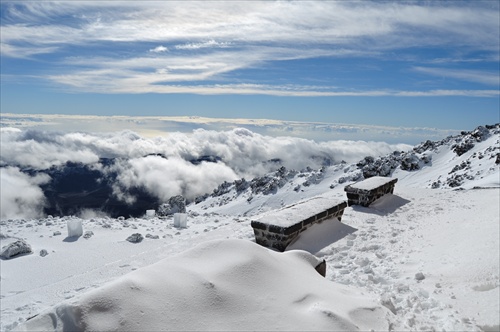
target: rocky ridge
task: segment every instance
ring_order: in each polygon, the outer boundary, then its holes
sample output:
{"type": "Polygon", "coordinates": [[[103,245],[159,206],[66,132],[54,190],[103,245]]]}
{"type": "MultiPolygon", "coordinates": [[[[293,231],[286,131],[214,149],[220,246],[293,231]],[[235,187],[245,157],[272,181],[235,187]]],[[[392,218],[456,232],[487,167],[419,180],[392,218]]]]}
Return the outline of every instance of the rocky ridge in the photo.
{"type": "Polygon", "coordinates": [[[294,183],[294,191],[300,192],[302,187],[317,184],[323,180],[325,174],[329,169],[343,174],[333,181],[330,188],[376,176],[390,177],[397,170],[408,172],[415,172],[421,170],[425,167],[433,167],[433,156],[441,150],[451,150],[456,157],[462,157],[478,144],[493,136],[497,137],[494,144],[472,154],[458,164],[451,164],[447,173],[432,181],[429,188],[458,188],[467,181],[472,181],[477,176],[481,176],[482,170],[472,174],[472,164],[477,164],[481,160],[489,162],[493,168],[500,165],[500,124],[476,127],[473,131],[464,131],[459,135],[451,136],[439,141],[426,141],[417,145],[411,151],[395,151],[388,155],[379,157],[367,156],[355,164],[348,164],[344,162],[333,166],[324,166],[318,170],[314,170],[308,167],[300,171],[290,170],[282,166],[276,171],[251,180],[241,179],[232,182],[224,182],[215,189],[211,195],[207,194],[196,198],[194,202],[198,204],[209,198],[219,197],[219,205],[229,204],[233,192],[239,196],[246,191],[249,202],[255,194],[268,195],[277,193],[287,183],[294,183]]]}

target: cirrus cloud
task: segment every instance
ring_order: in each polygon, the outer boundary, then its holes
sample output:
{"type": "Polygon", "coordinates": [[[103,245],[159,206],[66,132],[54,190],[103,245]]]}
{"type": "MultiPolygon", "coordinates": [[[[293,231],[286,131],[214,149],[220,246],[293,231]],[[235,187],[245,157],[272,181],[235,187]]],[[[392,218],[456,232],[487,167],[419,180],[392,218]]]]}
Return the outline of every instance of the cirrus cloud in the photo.
{"type": "MultiPolygon", "coordinates": [[[[442,87],[431,90],[423,90],[376,86],[377,79],[369,86],[354,86],[345,82],[345,75],[341,76],[332,71],[333,78],[343,84],[310,85],[311,75],[306,71],[288,80],[297,89],[289,89],[279,69],[286,61],[331,59],[337,61],[355,58],[372,60],[382,64],[386,61],[399,61],[411,55],[413,62],[432,62],[434,55],[415,55],[414,49],[436,49],[440,55],[471,54],[487,62],[498,57],[500,30],[498,3],[488,1],[423,3],[415,2],[324,1],[228,2],[168,2],[146,1],[137,2],[105,1],[83,2],[26,2],[6,1],[1,4],[4,15],[2,22],[2,55],[9,58],[47,56],[53,57],[39,73],[38,78],[78,92],[125,93],[261,94],[283,96],[418,96],[422,95],[443,96],[496,97],[490,90],[442,87]],[[255,69],[267,70],[278,68],[272,75],[281,79],[270,84],[251,74],[255,69]]],[[[473,73],[449,74],[449,78],[479,82],[486,81],[473,73]]],[[[494,71],[487,71],[488,82],[496,80],[494,71]]],[[[353,74],[362,76],[357,69],[353,74]]]]}

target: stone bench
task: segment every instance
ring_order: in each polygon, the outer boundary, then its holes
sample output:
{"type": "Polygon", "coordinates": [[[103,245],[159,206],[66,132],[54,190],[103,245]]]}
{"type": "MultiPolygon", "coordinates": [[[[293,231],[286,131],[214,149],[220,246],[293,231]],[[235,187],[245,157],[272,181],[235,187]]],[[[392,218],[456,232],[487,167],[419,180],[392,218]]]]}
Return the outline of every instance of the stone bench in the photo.
{"type": "Polygon", "coordinates": [[[254,231],[256,242],[260,245],[280,251],[284,251],[288,245],[304,231],[316,223],[322,222],[324,220],[337,217],[340,221],[344,210],[347,206],[346,201],[338,201],[328,198],[322,196],[318,196],[280,209],[261,216],[257,219],[251,221],[251,225],[254,231]]]}
{"type": "Polygon", "coordinates": [[[395,184],[399,180],[396,178],[391,178],[376,176],[369,178],[347,186],[343,189],[347,193],[348,203],[349,206],[355,205],[359,205],[367,207],[376,200],[386,194],[393,193],[395,184]]]}

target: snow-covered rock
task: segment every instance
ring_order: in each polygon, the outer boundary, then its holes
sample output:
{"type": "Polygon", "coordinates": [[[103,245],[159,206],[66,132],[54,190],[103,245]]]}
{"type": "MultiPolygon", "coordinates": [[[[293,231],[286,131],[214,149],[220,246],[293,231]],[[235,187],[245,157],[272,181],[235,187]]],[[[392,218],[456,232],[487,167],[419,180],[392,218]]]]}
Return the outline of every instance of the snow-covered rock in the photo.
{"type": "Polygon", "coordinates": [[[86,231],[83,236],[83,238],[87,239],[91,238],[94,234],[93,231],[86,231]]]}
{"type": "Polygon", "coordinates": [[[129,242],[133,243],[137,243],[141,242],[144,238],[141,233],[135,233],[131,235],[125,239],[129,242]]]}
{"type": "Polygon", "coordinates": [[[30,244],[28,244],[25,240],[21,239],[18,240],[7,245],[2,248],[0,252],[0,258],[5,259],[9,259],[17,257],[21,255],[28,254],[32,253],[32,249],[30,244]]]}
{"type": "Polygon", "coordinates": [[[185,213],[186,211],[186,202],[185,198],[181,195],[177,195],[170,198],[167,203],[165,203],[161,204],[158,208],[157,215],[160,216],[165,216],[172,215],[175,213],[185,213]]]}

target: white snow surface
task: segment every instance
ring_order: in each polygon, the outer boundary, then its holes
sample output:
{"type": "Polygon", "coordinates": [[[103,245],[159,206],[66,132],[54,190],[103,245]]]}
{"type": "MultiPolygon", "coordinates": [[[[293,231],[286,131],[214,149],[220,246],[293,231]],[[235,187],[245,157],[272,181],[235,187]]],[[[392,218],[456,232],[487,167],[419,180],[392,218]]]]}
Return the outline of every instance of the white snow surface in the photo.
{"type": "Polygon", "coordinates": [[[500,168],[486,152],[499,145],[498,136],[493,136],[459,157],[446,145],[429,152],[433,161],[420,170],[409,172],[398,169],[392,174],[399,179],[393,194],[384,196],[367,208],[355,206],[345,208],[341,223],[335,218],[315,225],[306,231],[283,254],[255,245],[250,220],[263,214],[320,194],[345,201],[344,188],[359,170],[353,165],[341,164],[324,169],[317,183],[305,186],[303,177],[293,177],[273,195],[252,194],[250,190],[238,193],[234,191],[187,206],[188,228],[173,228],[173,218],[147,218],[113,219],[101,217],[82,219],[84,237],[65,238],[67,221],[77,217],[1,220],[0,246],[4,246],[21,238],[31,245],[33,254],[0,261],[0,282],[1,330],[63,330],[64,324],[73,324],[82,330],[351,330],[440,331],[498,331],[500,327],[500,168]],[[468,161],[467,168],[452,173],[467,174],[457,191],[444,186],[431,190],[433,182],[447,178],[454,167],[468,161]],[[318,259],[327,261],[326,278],[322,278],[312,267],[318,259]],[[145,239],[139,243],[130,243],[125,239],[133,233],[141,233],[145,239]],[[481,152],[487,157],[480,159],[472,157],[481,152]],[[44,249],[49,255],[39,255],[44,249]],[[313,259],[305,251],[318,257],[313,259]]]}
{"type": "Polygon", "coordinates": [[[89,330],[93,331],[130,330],[152,331],[166,327],[170,330],[236,330],[243,327],[247,330],[267,330],[271,328],[281,330],[348,330],[387,329],[388,323],[385,317],[389,315],[387,308],[368,300],[361,292],[327,280],[319,275],[299,251],[277,253],[246,240],[218,240],[206,242],[173,258],[165,259],[155,264],[139,269],[71,301],[65,302],[30,320],[19,330],[89,330]]]}
{"type": "Polygon", "coordinates": [[[350,187],[362,190],[370,191],[383,185],[393,179],[385,177],[378,176],[374,176],[374,177],[369,178],[350,185],[350,187]]]}

